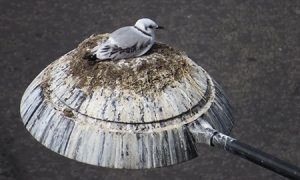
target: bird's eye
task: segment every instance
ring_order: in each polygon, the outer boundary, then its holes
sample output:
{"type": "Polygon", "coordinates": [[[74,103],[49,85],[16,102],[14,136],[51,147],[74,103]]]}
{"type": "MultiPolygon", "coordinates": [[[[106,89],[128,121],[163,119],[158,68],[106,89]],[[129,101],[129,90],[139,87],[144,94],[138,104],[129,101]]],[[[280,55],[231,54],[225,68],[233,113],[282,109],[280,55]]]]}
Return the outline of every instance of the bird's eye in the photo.
{"type": "Polygon", "coordinates": [[[149,28],[153,28],[152,24],[151,26],[150,24],[149,28]]]}

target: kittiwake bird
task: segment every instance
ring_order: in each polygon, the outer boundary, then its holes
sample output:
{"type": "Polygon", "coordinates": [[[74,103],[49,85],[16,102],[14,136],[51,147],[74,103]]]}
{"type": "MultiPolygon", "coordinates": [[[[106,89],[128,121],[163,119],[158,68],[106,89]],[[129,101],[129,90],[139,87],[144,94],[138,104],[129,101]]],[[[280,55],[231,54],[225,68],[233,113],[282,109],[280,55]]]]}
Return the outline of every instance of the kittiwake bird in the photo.
{"type": "Polygon", "coordinates": [[[150,19],[146,18],[142,18],[137,21],[134,26],[126,26],[118,29],[112,33],[110,35],[107,41],[103,43],[98,43],[98,45],[91,49],[89,53],[82,58],[91,61],[112,60],[116,60],[129,58],[142,56],[144,54],[151,48],[153,44],[155,39],[155,35],[154,31],[157,29],[164,29],[164,27],[158,25],[150,19]]]}

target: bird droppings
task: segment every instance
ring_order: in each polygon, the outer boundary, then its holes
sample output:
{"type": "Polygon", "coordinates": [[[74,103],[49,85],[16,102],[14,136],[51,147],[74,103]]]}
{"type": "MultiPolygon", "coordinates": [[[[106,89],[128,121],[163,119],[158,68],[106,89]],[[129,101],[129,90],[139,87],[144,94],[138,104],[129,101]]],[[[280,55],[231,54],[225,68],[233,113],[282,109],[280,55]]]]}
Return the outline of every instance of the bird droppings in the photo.
{"type": "Polygon", "coordinates": [[[78,80],[76,85],[80,88],[85,87],[89,87],[88,90],[93,90],[93,88],[100,86],[113,89],[117,86],[122,89],[129,89],[138,92],[144,92],[142,93],[161,91],[168,86],[177,86],[174,82],[182,78],[185,73],[189,73],[189,66],[185,58],[185,54],[160,42],[155,42],[152,48],[144,55],[140,57],[118,60],[110,60],[102,61],[92,64],[82,58],[96,45],[98,41],[103,42],[107,40],[109,34],[105,34],[101,35],[93,35],[79,44],[77,51],[74,51],[67,56],[70,62],[69,74],[78,80]]]}
{"type": "Polygon", "coordinates": [[[195,140],[187,125],[202,117],[215,129],[226,135],[231,131],[233,124],[232,109],[223,91],[205,70],[196,64],[183,53],[161,43],[156,43],[146,55],[136,58],[114,61],[105,61],[90,65],[87,61],[82,59],[84,52],[96,43],[98,39],[104,41],[107,35],[98,35],[86,40],[77,48],[62,56],[46,67],[32,82],[26,90],[21,100],[20,111],[24,125],[37,140],[48,148],[64,156],[78,161],[103,167],[137,169],[161,167],[177,164],[197,157],[197,150],[195,146],[195,140]],[[121,155],[126,153],[126,157],[121,155]],[[140,158],[141,156],[150,158],[140,158]]]}

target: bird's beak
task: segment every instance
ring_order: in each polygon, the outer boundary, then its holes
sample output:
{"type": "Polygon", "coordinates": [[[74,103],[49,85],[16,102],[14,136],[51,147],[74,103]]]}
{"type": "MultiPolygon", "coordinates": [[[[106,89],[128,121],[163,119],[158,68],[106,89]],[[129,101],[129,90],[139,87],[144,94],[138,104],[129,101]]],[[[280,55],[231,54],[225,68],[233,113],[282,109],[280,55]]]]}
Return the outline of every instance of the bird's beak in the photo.
{"type": "Polygon", "coordinates": [[[163,26],[160,26],[156,27],[156,29],[164,29],[164,27],[163,26]]]}

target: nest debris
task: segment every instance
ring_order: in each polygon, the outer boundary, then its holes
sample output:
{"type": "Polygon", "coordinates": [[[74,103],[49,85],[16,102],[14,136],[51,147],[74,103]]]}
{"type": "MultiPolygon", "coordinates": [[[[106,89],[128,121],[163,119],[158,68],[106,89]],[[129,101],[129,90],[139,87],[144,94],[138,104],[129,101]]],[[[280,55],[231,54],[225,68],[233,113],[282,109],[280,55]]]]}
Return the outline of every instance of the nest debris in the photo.
{"type": "Polygon", "coordinates": [[[171,47],[159,42],[155,42],[151,49],[147,53],[140,57],[118,60],[113,61],[111,60],[101,61],[91,65],[88,61],[81,59],[87,54],[89,50],[96,46],[98,41],[105,42],[108,38],[109,34],[102,34],[98,35],[93,35],[79,44],[76,51],[74,51],[67,56],[70,62],[69,74],[78,80],[76,85],[80,88],[88,87],[88,92],[100,86],[114,90],[115,88],[126,89],[133,91],[136,93],[144,92],[152,92],[163,91],[164,88],[170,86],[176,86],[175,82],[183,77],[185,73],[189,73],[189,66],[185,58],[186,56],[184,53],[171,47]]]}

